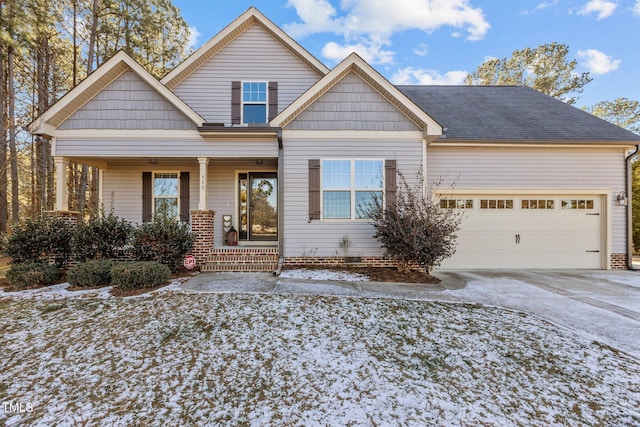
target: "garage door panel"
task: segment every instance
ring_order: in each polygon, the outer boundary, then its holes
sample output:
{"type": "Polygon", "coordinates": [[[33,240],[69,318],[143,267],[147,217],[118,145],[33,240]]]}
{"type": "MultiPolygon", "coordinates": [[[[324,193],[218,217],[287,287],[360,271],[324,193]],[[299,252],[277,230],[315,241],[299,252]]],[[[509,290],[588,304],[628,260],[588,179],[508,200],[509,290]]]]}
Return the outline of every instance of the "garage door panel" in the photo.
{"type": "Polygon", "coordinates": [[[469,195],[455,196],[464,199],[474,199],[473,208],[466,209],[460,229],[456,254],[451,259],[443,261],[442,268],[602,268],[602,233],[603,213],[601,209],[601,196],[593,195],[515,195],[469,195]]]}

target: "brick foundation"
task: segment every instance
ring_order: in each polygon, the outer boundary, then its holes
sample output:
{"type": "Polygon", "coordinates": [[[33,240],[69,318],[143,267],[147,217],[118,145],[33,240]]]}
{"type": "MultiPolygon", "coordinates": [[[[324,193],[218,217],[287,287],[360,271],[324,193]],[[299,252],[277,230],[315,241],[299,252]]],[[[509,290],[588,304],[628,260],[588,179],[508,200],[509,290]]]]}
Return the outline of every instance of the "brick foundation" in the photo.
{"type": "Polygon", "coordinates": [[[73,228],[77,227],[80,212],[76,211],[62,211],[56,210],[54,211],[46,211],[45,214],[52,218],[59,218],[66,222],[73,228]]]}
{"type": "MultiPolygon", "coordinates": [[[[397,267],[396,261],[387,258],[379,257],[360,257],[360,262],[346,262],[345,257],[337,256],[333,257],[284,257],[284,267],[292,268],[306,266],[316,266],[320,267],[324,266],[329,267],[397,267]]],[[[415,268],[418,270],[423,270],[419,268],[415,268]]]]}
{"type": "Polygon", "coordinates": [[[210,255],[214,245],[214,225],[215,211],[207,210],[197,210],[195,211],[191,211],[191,230],[196,236],[193,247],[192,254],[196,259],[197,262],[202,262],[210,255]]]}
{"type": "Polygon", "coordinates": [[[614,253],[612,254],[611,255],[611,269],[616,270],[627,270],[628,268],[627,259],[627,255],[622,253],[614,253]]]}

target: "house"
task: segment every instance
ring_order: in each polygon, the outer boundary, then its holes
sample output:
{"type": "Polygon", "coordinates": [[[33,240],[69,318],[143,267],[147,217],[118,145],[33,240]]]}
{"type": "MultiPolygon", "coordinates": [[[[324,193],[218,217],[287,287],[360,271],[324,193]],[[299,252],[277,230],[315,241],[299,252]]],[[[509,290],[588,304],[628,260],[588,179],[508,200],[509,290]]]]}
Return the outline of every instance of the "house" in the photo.
{"type": "Polygon", "coordinates": [[[357,207],[377,195],[394,193],[398,169],[410,178],[420,169],[430,182],[443,181],[431,190],[443,209],[465,209],[457,252],[442,268],[625,268],[630,255],[628,154],[640,143],[640,137],[527,87],[443,86],[394,86],[355,53],[330,70],[258,11],[251,7],[162,79],[157,80],[123,52],[117,53],[30,125],[31,133],[51,138],[57,177],[57,211],[67,211],[66,166],[71,160],[100,168],[100,197],[105,208],[132,222],[149,221],[160,210],[188,222],[198,236],[194,253],[207,270],[274,269],[279,258],[284,265],[341,263],[344,255],[339,242],[348,235],[350,255],[358,255],[365,265],[389,265],[369,223],[357,207]],[[238,231],[238,246],[229,246],[227,230],[232,226],[238,231]]]}

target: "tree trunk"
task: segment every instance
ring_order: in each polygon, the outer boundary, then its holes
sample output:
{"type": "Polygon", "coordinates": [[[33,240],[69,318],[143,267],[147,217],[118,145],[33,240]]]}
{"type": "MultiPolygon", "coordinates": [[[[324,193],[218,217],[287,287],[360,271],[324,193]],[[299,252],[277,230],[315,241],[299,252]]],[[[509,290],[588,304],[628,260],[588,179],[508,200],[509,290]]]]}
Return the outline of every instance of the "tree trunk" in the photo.
{"type": "Polygon", "coordinates": [[[11,217],[13,224],[19,221],[19,197],[18,168],[16,142],[15,100],[14,75],[14,57],[15,53],[14,48],[10,46],[8,50],[7,65],[7,77],[8,92],[7,96],[8,106],[9,138],[11,173],[11,217]]]}
{"type": "MultiPolygon", "coordinates": [[[[7,148],[5,112],[6,102],[7,98],[6,93],[6,65],[4,52],[0,52],[0,232],[4,234],[7,230],[8,209],[7,202],[7,171],[6,166],[7,148]]],[[[0,2],[0,16],[3,15],[2,5],[0,2]]]]}
{"type": "Polygon", "coordinates": [[[87,75],[89,75],[93,70],[94,63],[95,59],[95,49],[97,34],[98,22],[99,0],[93,0],[92,9],[92,17],[90,34],[89,41],[88,53],[87,66],[87,75]]]}

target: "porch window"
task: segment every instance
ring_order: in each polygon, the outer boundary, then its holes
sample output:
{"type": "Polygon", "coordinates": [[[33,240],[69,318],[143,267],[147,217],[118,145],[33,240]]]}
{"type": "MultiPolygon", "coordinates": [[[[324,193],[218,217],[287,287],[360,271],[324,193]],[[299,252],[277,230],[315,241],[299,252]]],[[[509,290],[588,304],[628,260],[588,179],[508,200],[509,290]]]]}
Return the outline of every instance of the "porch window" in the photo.
{"type": "Polygon", "coordinates": [[[375,199],[382,199],[384,188],[383,168],[384,160],[354,160],[328,159],[321,162],[322,193],[322,205],[321,209],[323,219],[368,219],[368,208],[373,204],[375,199]]]}
{"type": "Polygon", "coordinates": [[[153,197],[154,215],[166,216],[170,218],[177,218],[179,214],[179,176],[177,172],[173,173],[154,173],[153,180],[153,197]]]}
{"type": "Polygon", "coordinates": [[[242,82],[242,112],[243,115],[242,124],[257,123],[267,123],[267,82],[242,82]]]}

